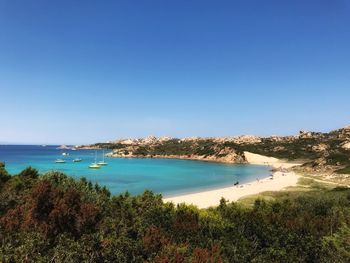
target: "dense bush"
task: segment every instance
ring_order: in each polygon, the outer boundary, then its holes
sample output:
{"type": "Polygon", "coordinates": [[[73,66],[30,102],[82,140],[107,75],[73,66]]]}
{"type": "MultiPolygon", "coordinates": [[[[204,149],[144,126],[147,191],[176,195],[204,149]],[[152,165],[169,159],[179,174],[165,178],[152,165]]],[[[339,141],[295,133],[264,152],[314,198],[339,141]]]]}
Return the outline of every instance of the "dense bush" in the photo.
{"type": "Polygon", "coordinates": [[[350,174],[350,166],[347,166],[341,169],[336,170],[337,173],[344,174],[350,174]]]}
{"type": "Polygon", "coordinates": [[[54,171],[38,177],[34,169],[29,168],[17,175],[9,177],[3,165],[0,168],[0,176],[2,184],[0,195],[0,262],[7,262],[294,262],[350,262],[350,189],[340,188],[329,191],[307,193],[291,198],[282,198],[272,202],[256,200],[255,205],[250,208],[223,200],[217,208],[199,210],[195,207],[183,205],[175,206],[169,203],[163,203],[161,196],[148,191],[138,196],[131,196],[127,193],[112,197],[107,189],[91,183],[84,179],[76,180],[54,171]]]}

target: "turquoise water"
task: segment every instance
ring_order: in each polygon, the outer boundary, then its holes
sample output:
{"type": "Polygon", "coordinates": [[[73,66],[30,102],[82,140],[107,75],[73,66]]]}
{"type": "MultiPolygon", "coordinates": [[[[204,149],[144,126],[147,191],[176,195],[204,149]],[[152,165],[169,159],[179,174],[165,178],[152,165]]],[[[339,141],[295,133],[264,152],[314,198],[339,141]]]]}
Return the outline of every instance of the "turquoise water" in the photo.
{"type": "MultiPolygon", "coordinates": [[[[18,145],[0,145],[0,161],[6,163],[6,169],[12,174],[18,173],[29,165],[37,169],[42,173],[52,170],[57,170],[76,178],[85,177],[89,180],[107,186],[112,193],[116,194],[128,191],[132,194],[137,194],[141,193],[146,189],[168,196],[184,193],[194,192],[206,189],[211,189],[231,185],[237,181],[243,183],[267,177],[269,173],[269,169],[265,166],[249,165],[232,165],[197,161],[166,159],[143,159],[105,158],[109,165],[96,170],[88,168],[89,164],[94,161],[95,151],[87,150],[66,150],[63,152],[68,152],[70,156],[62,156],[62,150],[57,150],[55,146],[50,146],[44,147],[40,146],[18,145]],[[57,164],[53,162],[58,158],[66,159],[66,163],[62,164],[57,164]],[[73,158],[81,158],[83,162],[77,163],[73,162],[73,158]]],[[[98,160],[102,160],[102,152],[97,150],[98,160]]]]}

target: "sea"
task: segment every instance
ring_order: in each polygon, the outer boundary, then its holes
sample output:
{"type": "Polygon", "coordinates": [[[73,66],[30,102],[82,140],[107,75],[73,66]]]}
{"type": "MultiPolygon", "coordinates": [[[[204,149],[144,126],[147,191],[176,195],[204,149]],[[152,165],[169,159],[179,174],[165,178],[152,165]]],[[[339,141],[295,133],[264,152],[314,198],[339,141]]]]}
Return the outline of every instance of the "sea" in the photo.
{"type": "Polygon", "coordinates": [[[90,169],[88,166],[95,161],[95,154],[97,157],[97,161],[102,161],[103,151],[87,150],[59,150],[57,145],[50,145],[46,146],[36,145],[0,145],[0,161],[5,163],[7,171],[13,175],[30,166],[36,169],[41,173],[45,173],[53,170],[62,172],[72,177],[77,178],[85,177],[86,179],[99,184],[108,188],[112,194],[120,194],[127,191],[134,195],[142,193],[147,189],[167,197],[188,193],[198,192],[211,189],[216,189],[232,185],[237,182],[241,183],[245,183],[268,177],[270,173],[269,167],[256,165],[244,164],[226,164],[211,162],[173,159],[122,158],[104,158],[108,165],[97,169],[90,169]],[[64,159],[66,163],[55,163],[55,159],[64,159]],[[82,162],[72,162],[76,158],[81,158],[82,162]]]}

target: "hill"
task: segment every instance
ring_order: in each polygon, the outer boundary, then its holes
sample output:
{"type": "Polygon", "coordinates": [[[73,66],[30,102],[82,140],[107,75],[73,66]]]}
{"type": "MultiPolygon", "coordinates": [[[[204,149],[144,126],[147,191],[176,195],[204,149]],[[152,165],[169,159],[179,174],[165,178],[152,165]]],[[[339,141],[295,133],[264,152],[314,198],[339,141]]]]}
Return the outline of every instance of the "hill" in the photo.
{"type": "Polygon", "coordinates": [[[293,136],[272,136],[268,137],[246,136],[215,138],[186,138],[182,139],[167,137],[155,138],[157,137],[150,137],[143,139],[131,139],[119,140],[107,143],[98,143],[82,147],[110,149],[114,151],[108,155],[114,157],[175,158],[200,160],[233,163],[246,163],[245,151],[292,161],[298,161],[303,163],[303,169],[318,171],[334,171],[340,173],[350,173],[350,125],[343,128],[326,133],[302,131],[297,135],[293,136]]]}

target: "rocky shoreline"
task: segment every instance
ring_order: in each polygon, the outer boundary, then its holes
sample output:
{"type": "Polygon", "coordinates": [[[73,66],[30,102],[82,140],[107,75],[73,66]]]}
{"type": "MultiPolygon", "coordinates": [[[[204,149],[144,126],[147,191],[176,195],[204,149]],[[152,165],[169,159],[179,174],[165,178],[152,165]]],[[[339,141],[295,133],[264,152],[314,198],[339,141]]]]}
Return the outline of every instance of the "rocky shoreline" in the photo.
{"type": "Polygon", "coordinates": [[[239,155],[229,155],[221,157],[211,156],[188,155],[123,155],[115,153],[111,152],[113,153],[107,153],[106,155],[107,157],[120,158],[145,158],[166,159],[172,159],[191,160],[202,161],[215,162],[231,164],[244,164],[248,163],[245,158],[243,154],[243,156],[239,155]]]}

